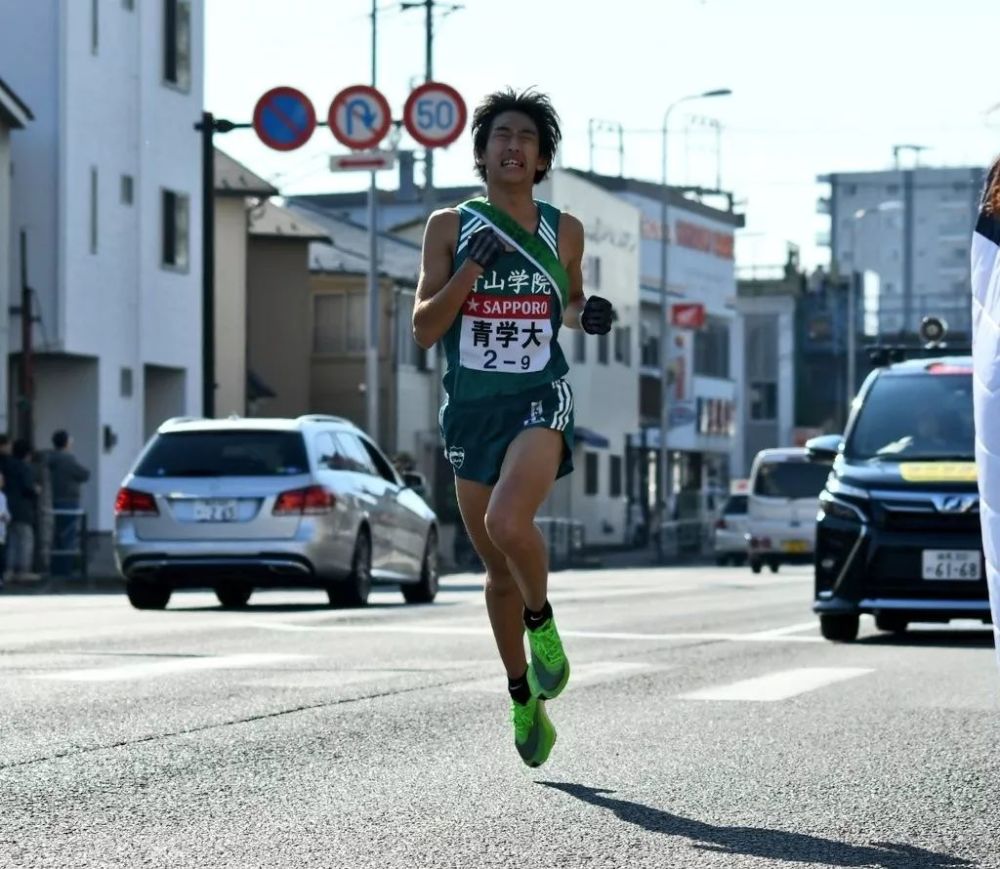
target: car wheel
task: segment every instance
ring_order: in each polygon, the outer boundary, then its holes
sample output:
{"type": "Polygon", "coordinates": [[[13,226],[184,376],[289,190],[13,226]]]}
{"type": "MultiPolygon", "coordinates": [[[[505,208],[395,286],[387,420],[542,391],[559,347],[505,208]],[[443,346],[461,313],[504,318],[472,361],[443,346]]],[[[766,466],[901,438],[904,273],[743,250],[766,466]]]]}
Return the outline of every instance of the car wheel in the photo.
{"type": "Polygon", "coordinates": [[[231,584],[233,585],[220,586],[215,588],[216,595],[220,603],[223,607],[232,608],[242,607],[246,605],[253,592],[253,587],[243,584],[231,584]]]}
{"type": "Polygon", "coordinates": [[[729,560],[727,556],[719,555],[715,559],[717,566],[725,566],[729,560]]]}
{"type": "Polygon", "coordinates": [[[859,617],[856,613],[852,615],[831,614],[820,616],[821,635],[827,640],[839,642],[853,642],[857,637],[859,626],[859,617]]]}
{"type": "Polygon", "coordinates": [[[352,559],[351,573],[347,580],[330,587],[328,593],[330,604],[338,606],[361,607],[367,604],[371,588],[372,553],[370,536],[367,530],[363,529],[357,538],[352,559]]]}
{"type": "Polygon", "coordinates": [[[400,587],[405,600],[409,604],[432,603],[439,589],[439,568],[437,535],[435,530],[431,529],[426,542],[419,583],[400,587]]]}
{"type": "Polygon", "coordinates": [[[755,574],[760,574],[762,570],[763,564],[759,559],[755,559],[751,558],[749,564],[751,571],[755,574]]]}
{"type": "Polygon", "coordinates": [[[126,587],[126,592],[130,603],[134,608],[142,610],[161,610],[166,608],[171,596],[171,589],[167,587],[136,580],[128,580],[126,587]]]}
{"type": "Polygon", "coordinates": [[[771,561],[769,564],[769,568],[772,573],[778,573],[780,566],[779,562],[775,561],[771,561]]]}
{"type": "Polygon", "coordinates": [[[908,622],[906,619],[894,614],[884,614],[875,616],[875,623],[878,630],[893,633],[902,633],[906,631],[908,627],[908,622]]]}

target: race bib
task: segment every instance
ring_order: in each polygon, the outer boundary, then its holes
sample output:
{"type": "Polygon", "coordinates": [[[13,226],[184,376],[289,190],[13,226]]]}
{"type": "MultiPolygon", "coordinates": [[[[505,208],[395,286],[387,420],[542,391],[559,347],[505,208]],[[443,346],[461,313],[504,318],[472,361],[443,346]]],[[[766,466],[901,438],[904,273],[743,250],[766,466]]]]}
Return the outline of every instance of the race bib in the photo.
{"type": "Polygon", "coordinates": [[[492,371],[512,373],[529,373],[543,370],[550,359],[550,344],[552,336],[552,295],[520,296],[503,296],[472,293],[463,305],[460,344],[460,362],[463,367],[481,371],[492,371]]]}

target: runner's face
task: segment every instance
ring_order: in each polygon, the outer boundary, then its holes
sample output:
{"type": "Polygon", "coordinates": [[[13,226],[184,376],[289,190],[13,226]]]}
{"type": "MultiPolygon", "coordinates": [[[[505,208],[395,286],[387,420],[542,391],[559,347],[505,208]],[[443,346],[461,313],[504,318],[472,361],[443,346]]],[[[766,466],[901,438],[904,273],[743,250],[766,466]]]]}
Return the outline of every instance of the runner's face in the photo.
{"type": "Polygon", "coordinates": [[[489,181],[515,185],[526,183],[533,186],[536,169],[545,168],[545,161],[539,156],[539,137],[537,127],[530,117],[519,112],[511,111],[499,114],[493,121],[484,154],[480,155],[489,181]]]}

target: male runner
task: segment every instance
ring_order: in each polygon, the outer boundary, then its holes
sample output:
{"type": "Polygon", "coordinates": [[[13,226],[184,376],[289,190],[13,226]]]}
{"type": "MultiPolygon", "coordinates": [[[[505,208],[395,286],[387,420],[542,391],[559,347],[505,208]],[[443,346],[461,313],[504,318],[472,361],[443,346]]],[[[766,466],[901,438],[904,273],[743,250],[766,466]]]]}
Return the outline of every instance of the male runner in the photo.
{"type": "Polygon", "coordinates": [[[447,455],[454,469],[459,507],[470,538],[487,570],[485,590],[489,619],[508,678],[516,747],[526,765],[538,766],[546,761],[557,736],[543,704],[563,691],[571,673],[547,598],[548,561],[545,543],[533,520],[556,479],[572,471],[573,405],[570,387],[563,378],[569,368],[557,341],[561,325],[595,334],[609,333],[613,317],[610,301],[594,296],[584,300],[581,268],[584,234],[580,221],[533,197],[533,189],[549,172],[561,135],[558,118],[546,95],[506,90],[489,95],[474,111],[472,126],[476,170],[486,186],[486,196],[431,214],[424,236],[421,273],[413,316],[413,334],[420,347],[429,348],[442,339],[447,362],[444,384],[447,397],[439,417],[447,455]],[[530,667],[525,654],[523,636],[526,627],[531,651],[530,667]]]}

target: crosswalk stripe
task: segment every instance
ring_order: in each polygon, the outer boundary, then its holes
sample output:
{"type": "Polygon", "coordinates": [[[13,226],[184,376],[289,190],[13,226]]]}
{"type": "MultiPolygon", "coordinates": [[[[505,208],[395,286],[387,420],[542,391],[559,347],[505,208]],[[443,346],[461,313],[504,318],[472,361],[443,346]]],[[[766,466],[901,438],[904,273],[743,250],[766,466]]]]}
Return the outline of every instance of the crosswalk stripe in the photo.
{"type": "Polygon", "coordinates": [[[680,695],[679,699],[698,700],[772,702],[786,699],[873,672],[870,668],[799,668],[778,672],[725,685],[716,686],[680,695]]]}
{"type": "MultiPolygon", "coordinates": [[[[629,662],[609,661],[572,665],[570,685],[574,686],[584,683],[609,681],[618,676],[626,676],[650,670],[652,665],[645,662],[629,662]]],[[[496,693],[503,693],[503,679],[502,674],[499,678],[495,677],[456,684],[448,687],[449,691],[461,693],[469,692],[496,693]]],[[[659,671],[669,667],[657,667],[659,671]]]]}
{"type": "Polygon", "coordinates": [[[31,678],[60,681],[87,682],[108,682],[147,678],[197,671],[253,667],[267,664],[296,662],[313,657],[308,655],[255,653],[185,658],[124,665],[119,667],[70,670],[35,675],[31,678]]]}

